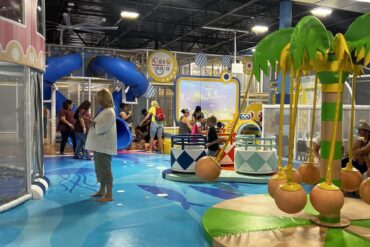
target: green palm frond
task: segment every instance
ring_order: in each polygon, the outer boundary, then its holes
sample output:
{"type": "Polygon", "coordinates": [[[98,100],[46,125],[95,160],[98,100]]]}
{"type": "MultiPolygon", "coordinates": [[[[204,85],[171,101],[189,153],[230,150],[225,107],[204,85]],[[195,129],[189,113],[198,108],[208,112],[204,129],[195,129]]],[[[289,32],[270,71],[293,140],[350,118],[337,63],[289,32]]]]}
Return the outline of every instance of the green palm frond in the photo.
{"type": "Polygon", "coordinates": [[[344,35],[348,43],[350,51],[355,53],[356,57],[361,51],[363,47],[365,50],[364,56],[366,56],[370,50],[370,13],[367,13],[359,17],[354,21],[353,21],[344,35]]]}
{"type": "Polygon", "coordinates": [[[291,52],[293,60],[294,66],[296,69],[301,67],[305,65],[305,63],[316,59],[317,52],[321,52],[322,54],[326,55],[327,49],[331,47],[333,35],[327,31],[325,27],[320,20],[313,16],[306,16],[299,21],[296,26],[292,35],[291,43],[291,52]],[[307,52],[307,59],[310,61],[304,61],[305,55],[307,52]]]}
{"type": "Polygon", "coordinates": [[[286,29],[281,29],[270,34],[261,40],[258,44],[254,53],[253,58],[253,73],[256,79],[260,82],[260,70],[262,70],[265,74],[269,74],[270,70],[269,68],[269,64],[274,68],[276,68],[276,64],[279,60],[281,52],[286,45],[290,42],[292,33],[294,28],[284,28],[286,29]]]}

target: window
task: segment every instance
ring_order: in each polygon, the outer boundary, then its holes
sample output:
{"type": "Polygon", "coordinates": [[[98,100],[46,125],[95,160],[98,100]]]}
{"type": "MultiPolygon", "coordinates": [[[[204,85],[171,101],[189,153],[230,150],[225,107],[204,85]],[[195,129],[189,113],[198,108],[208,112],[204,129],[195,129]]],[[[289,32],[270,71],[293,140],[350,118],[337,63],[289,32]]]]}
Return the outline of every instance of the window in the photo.
{"type": "Polygon", "coordinates": [[[42,35],[44,35],[44,27],[43,18],[44,20],[43,15],[44,15],[43,10],[43,2],[42,0],[38,0],[37,8],[36,12],[37,10],[37,32],[41,34],[42,35]]]}
{"type": "Polygon", "coordinates": [[[24,24],[24,9],[23,0],[0,0],[0,16],[14,21],[20,23],[24,24]]]}

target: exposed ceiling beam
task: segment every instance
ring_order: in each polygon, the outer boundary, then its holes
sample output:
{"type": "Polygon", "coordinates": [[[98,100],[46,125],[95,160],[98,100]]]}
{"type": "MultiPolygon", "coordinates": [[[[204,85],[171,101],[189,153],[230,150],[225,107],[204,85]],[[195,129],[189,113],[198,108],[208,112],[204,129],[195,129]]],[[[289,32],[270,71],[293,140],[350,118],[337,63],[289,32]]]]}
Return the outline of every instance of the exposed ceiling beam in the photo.
{"type": "MultiPolygon", "coordinates": [[[[208,26],[222,19],[227,16],[236,12],[248,6],[253,4],[259,0],[253,0],[240,6],[218,17],[202,25],[203,26],[208,26]]],[[[173,40],[163,45],[162,47],[166,47],[176,42],[184,37],[185,37],[200,29],[200,27],[198,27],[173,40]]]]}
{"type": "MultiPolygon", "coordinates": [[[[143,20],[150,16],[153,12],[159,8],[165,1],[164,0],[160,0],[156,5],[141,18],[139,19],[143,20]]],[[[127,29],[115,38],[109,42],[108,41],[108,45],[109,45],[117,41],[124,36],[131,30],[132,30],[133,24],[131,24],[127,29]]]]}

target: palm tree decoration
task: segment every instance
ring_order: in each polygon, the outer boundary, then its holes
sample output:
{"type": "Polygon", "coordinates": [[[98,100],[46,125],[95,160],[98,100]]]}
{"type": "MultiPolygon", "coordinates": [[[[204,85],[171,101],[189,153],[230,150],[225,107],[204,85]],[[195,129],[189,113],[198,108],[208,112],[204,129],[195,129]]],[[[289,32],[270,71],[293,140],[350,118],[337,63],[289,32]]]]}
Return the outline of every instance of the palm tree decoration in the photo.
{"type": "MultiPolygon", "coordinates": [[[[345,35],[338,34],[334,37],[316,17],[310,16],[305,17],[299,21],[294,29],[283,29],[271,34],[262,40],[256,48],[254,59],[254,75],[258,80],[260,70],[267,74],[269,73],[268,64],[281,70],[283,75],[282,88],[285,87],[285,77],[289,73],[292,86],[296,83],[296,88],[291,112],[289,137],[290,143],[289,147],[287,171],[287,182],[274,191],[275,201],[278,207],[285,212],[292,213],[301,211],[306,203],[306,196],[301,186],[293,181],[292,177],[293,169],[293,154],[297,107],[301,75],[314,71],[321,84],[322,97],[321,152],[322,158],[320,162],[321,176],[323,182],[315,186],[311,193],[310,197],[313,207],[321,213],[317,220],[317,224],[335,224],[340,225],[347,222],[341,221],[340,212],[344,202],[343,193],[339,190],[341,174],[342,140],[342,106],[341,101],[344,82],[350,74],[354,74],[354,78],[362,73],[361,66],[369,64],[370,60],[370,31],[367,27],[370,22],[370,14],[365,14],[354,21],[345,35]],[[272,37],[279,37],[279,33],[286,33],[283,40],[273,40],[272,37]]],[[[271,180],[283,180],[282,165],[282,118],[281,116],[279,134],[279,171],[271,180]]],[[[281,103],[280,116],[283,115],[283,103],[281,103]]],[[[347,170],[353,171],[351,167],[347,170]]]]}

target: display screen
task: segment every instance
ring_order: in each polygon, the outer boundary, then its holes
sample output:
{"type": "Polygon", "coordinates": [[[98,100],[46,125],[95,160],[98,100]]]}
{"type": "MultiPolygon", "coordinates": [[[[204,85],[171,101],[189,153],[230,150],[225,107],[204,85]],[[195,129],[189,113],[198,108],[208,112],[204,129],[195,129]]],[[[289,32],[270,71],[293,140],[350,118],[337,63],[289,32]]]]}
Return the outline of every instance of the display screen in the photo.
{"type": "Polygon", "coordinates": [[[201,106],[203,112],[206,118],[212,115],[216,116],[219,121],[225,121],[232,120],[234,113],[238,111],[239,97],[239,82],[234,79],[227,83],[223,82],[220,78],[191,78],[178,78],[176,85],[176,112],[177,120],[180,116],[181,109],[189,109],[191,115],[196,107],[197,106],[201,106]]]}

